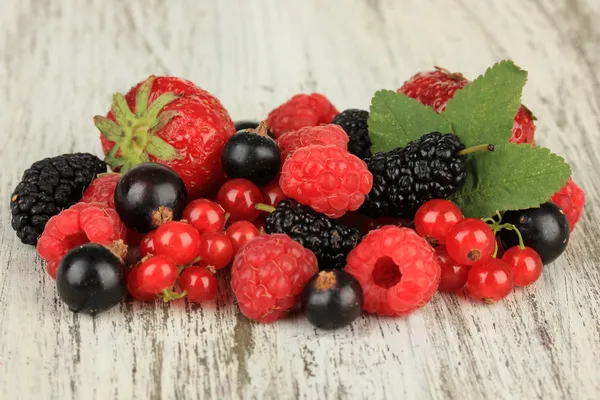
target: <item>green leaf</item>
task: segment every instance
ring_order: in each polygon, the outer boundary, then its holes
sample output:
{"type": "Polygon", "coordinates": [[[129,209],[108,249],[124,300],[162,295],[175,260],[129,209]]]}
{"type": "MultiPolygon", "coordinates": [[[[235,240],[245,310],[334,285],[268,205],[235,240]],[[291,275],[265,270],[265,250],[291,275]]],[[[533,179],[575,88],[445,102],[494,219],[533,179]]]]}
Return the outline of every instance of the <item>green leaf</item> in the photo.
{"type": "Polygon", "coordinates": [[[454,97],[449,101],[442,116],[452,124],[452,130],[467,147],[485,143],[498,145],[507,142],[511,135],[514,118],[517,113],[521,103],[521,94],[527,79],[527,72],[521,69],[508,59],[494,65],[474,81],[455,93],[454,97]]]}
{"type": "Polygon", "coordinates": [[[107,140],[115,142],[124,136],[122,130],[118,124],[113,121],[102,116],[96,116],[93,118],[95,126],[101,131],[101,133],[107,140]]]}
{"type": "Polygon", "coordinates": [[[146,148],[146,152],[162,160],[168,161],[174,159],[177,155],[177,150],[172,146],[157,135],[150,135],[148,141],[146,148]]]}
{"type": "Polygon", "coordinates": [[[379,90],[372,98],[368,123],[373,153],[386,151],[403,146],[427,133],[438,131],[445,133],[450,132],[451,126],[444,118],[435,112],[432,108],[425,106],[403,94],[388,90],[379,90]]]}
{"type": "Polygon", "coordinates": [[[121,93],[117,93],[113,95],[113,102],[111,106],[112,111],[118,124],[124,129],[129,128],[133,126],[136,120],[135,115],[131,111],[125,98],[121,93]]]}
{"type": "Polygon", "coordinates": [[[136,106],[135,104],[136,111],[136,115],[139,117],[147,110],[149,97],[153,83],[156,77],[152,75],[146,79],[138,89],[136,96],[136,106]]]}
{"type": "Polygon", "coordinates": [[[474,154],[467,160],[467,177],[465,183],[451,199],[460,207],[466,217],[489,217],[497,210],[512,210],[536,207],[549,200],[552,195],[563,187],[570,176],[571,172],[569,164],[561,157],[552,153],[548,149],[539,147],[532,147],[526,144],[505,143],[496,147],[495,151],[474,154]]]}
{"type": "Polygon", "coordinates": [[[181,97],[173,92],[167,92],[159,96],[150,106],[147,110],[144,117],[149,121],[154,121],[165,106],[181,97]]]}

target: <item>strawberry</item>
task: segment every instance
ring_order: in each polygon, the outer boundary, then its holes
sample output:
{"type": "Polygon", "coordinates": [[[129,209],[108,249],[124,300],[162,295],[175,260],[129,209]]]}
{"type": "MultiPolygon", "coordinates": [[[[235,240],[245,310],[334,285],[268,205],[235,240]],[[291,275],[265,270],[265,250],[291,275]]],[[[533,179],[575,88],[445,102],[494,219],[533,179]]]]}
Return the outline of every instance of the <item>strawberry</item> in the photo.
{"type": "MultiPolygon", "coordinates": [[[[461,73],[452,73],[443,68],[435,67],[435,71],[426,71],[417,73],[402,85],[397,91],[417,100],[424,105],[431,106],[436,112],[440,113],[444,111],[449,100],[454,96],[455,92],[461,89],[470,82],[461,73]]],[[[532,114],[526,107],[522,105],[515,117],[510,142],[534,144],[534,134],[536,128],[534,122],[535,118],[532,114]]]]}
{"type": "Polygon", "coordinates": [[[226,142],[235,132],[233,122],[225,109],[217,99],[209,93],[188,81],[174,77],[159,77],[151,76],[146,80],[137,84],[126,95],[114,94],[111,108],[106,117],[98,116],[94,117],[95,124],[101,132],[101,139],[106,162],[113,170],[123,172],[140,163],[150,161],[161,163],[170,167],[178,173],[185,183],[189,199],[194,199],[207,192],[224,173],[221,164],[221,152],[226,142]]]}

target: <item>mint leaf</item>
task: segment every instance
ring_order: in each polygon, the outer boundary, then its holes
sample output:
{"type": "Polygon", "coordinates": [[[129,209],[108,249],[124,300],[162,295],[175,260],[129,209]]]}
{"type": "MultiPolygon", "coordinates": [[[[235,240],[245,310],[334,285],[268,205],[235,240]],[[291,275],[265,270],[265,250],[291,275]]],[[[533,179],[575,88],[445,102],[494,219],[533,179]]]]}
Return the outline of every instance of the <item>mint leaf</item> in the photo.
{"type": "Polygon", "coordinates": [[[506,143],[495,147],[496,151],[476,154],[472,155],[467,162],[467,175],[466,182],[451,199],[460,207],[466,217],[489,217],[497,210],[507,210],[524,209],[536,207],[549,200],[552,195],[563,187],[571,173],[569,164],[561,157],[552,153],[546,148],[534,147],[524,144],[506,143]]]}
{"type": "Polygon", "coordinates": [[[395,148],[404,146],[410,142],[419,138],[423,135],[435,131],[439,131],[443,133],[449,133],[451,125],[431,108],[423,105],[417,101],[406,96],[390,90],[381,90],[376,92],[371,102],[370,113],[368,124],[373,153],[388,151],[395,148]]]}
{"type": "Polygon", "coordinates": [[[527,72],[522,70],[509,60],[497,63],[474,81],[455,93],[454,97],[450,99],[442,116],[452,123],[453,131],[467,147],[486,143],[498,145],[507,142],[511,135],[514,118],[517,113],[521,103],[521,94],[527,79],[527,72]]]}

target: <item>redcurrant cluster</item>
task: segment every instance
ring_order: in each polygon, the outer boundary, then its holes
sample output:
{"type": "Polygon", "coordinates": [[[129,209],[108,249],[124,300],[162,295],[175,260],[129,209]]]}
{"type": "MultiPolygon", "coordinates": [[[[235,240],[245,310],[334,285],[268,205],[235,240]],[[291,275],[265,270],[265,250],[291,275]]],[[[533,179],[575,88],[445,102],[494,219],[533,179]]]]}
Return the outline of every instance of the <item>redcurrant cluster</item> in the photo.
{"type": "Polygon", "coordinates": [[[262,202],[274,206],[285,197],[276,182],[268,184],[260,190],[254,183],[245,179],[233,179],[223,185],[217,195],[218,203],[207,199],[199,199],[191,201],[184,210],[182,220],[166,222],[144,236],[139,245],[140,262],[131,269],[127,279],[127,284],[130,294],[137,300],[153,300],[160,296],[165,302],[185,297],[194,302],[200,302],[216,298],[218,284],[214,274],[228,265],[241,247],[253,238],[259,235],[259,228],[252,222],[258,219],[261,212],[255,206],[262,202]]]}
{"type": "Polygon", "coordinates": [[[469,295],[475,299],[490,303],[503,299],[511,292],[514,286],[528,286],[535,282],[542,274],[543,263],[541,257],[533,248],[525,246],[521,232],[511,223],[502,223],[502,215],[498,214],[498,219],[489,218],[485,219],[464,218],[460,209],[448,200],[434,199],[423,204],[416,213],[414,222],[417,233],[429,241],[435,248],[441,268],[441,276],[438,290],[442,292],[455,292],[467,286],[469,295]],[[503,230],[512,231],[518,238],[518,245],[510,247],[501,256],[496,234],[503,230]]]}

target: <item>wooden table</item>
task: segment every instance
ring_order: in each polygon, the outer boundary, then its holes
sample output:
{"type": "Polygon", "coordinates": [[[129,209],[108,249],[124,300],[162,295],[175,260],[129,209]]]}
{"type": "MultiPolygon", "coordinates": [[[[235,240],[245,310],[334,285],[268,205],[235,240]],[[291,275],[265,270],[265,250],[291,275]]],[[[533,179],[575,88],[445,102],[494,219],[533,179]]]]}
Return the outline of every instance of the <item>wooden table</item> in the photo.
{"type": "Polygon", "coordinates": [[[600,1],[588,0],[423,1],[419,0],[235,1],[3,0],[0,15],[0,192],[4,204],[0,209],[0,399],[209,399],[451,399],[600,399],[600,286],[598,228],[600,223],[597,149],[600,144],[600,1]],[[454,296],[437,295],[427,307],[404,319],[363,316],[348,329],[330,333],[316,331],[301,317],[268,325],[252,324],[239,313],[224,281],[218,301],[204,306],[125,303],[96,318],[70,313],[57,297],[54,282],[47,276],[34,249],[20,244],[10,226],[9,198],[23,171],[39,158],[75,151],[102,152],[91,116],[106,112],[112,92],[124,90],[152,73],[185,76],[219,97],[235,119],[259,118],[295,93],[319,91],[326,94],[339,108],[368,107],[372,93],[381,88],[394,89],[415,72],[438,64],[474,77],[501,58],[512,58],[530,73],[523,101],[538,115],[536,140],[568,158],[575,178],[587,192],[588,205],[566,253],[546,270],[534,287],[518,290],[495,306],[477,305],[454,296]]]}

